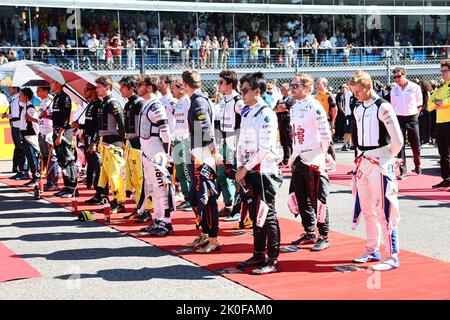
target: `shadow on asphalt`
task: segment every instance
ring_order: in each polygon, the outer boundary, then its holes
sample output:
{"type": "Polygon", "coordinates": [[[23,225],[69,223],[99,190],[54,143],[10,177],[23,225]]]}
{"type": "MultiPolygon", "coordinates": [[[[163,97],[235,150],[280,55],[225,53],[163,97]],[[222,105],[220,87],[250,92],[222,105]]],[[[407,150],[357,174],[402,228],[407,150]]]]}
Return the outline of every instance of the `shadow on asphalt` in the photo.
{"type": "Polygon", "coordinates": [[[96,232],[87,232],[77,233],[69,232],[47,233],[31,234],[23,235],[18,237],[4,238],[0,238],[0,242],[3,241],[18,240],[22,241],[35,242],[59,241],[72,240],[101,239],[116,238],[123,238],[128,236],[125,234],[114,232],[98,231],[96,232]]]}
{"type": "Polygon", "coordinates": [[[99,223],[91,223],[81,222],[74,216],[74,220],[70,221],[64,220],[39,221],[34,221],[18,222],[6,225],[0,225],[0,227],[7,227],[28,228],[37,228],[60,227],[73,227],[88,228],[99,227],[99,223]]]}
{"type": "Polygon", "coordinates": [[[107,281],[118,281],[122,282],[127,281],[145,281],[153,279],[189,280],[213,280],[216,276],[212,274],[210,275],[205,274],[205,270],[198,268],[198,266],[182,265],[174,265],[172,266],[153,268],[144,268],[136,270],[134,269],[117,269],[99,270],[96,274],[64,275],[56,277],[56,279],[67,280],[73,280],[75,276],[80,279],[95,278],[101,278],[107,281]]]}
{"type": "Polygon", "coordinates": [[[167,256],[167,253],[162,250],[147,245],[146,246],[115,248],[93,248],[77,249],[57,251],[47,254],[22,254],[19,256],[23,259],[32,258],[44,258],[48,260],[64,260],[68,261],[87,260],[91,260],[107,258],[130,257],[156,257],[167,256]]]}

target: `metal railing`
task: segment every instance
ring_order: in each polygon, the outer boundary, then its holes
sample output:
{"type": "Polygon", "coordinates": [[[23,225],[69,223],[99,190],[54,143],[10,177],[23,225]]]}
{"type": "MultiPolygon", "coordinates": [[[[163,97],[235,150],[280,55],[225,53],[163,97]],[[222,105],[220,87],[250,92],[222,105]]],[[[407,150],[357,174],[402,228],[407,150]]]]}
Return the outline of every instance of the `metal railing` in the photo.
{"type": "Polygon", "coordinates": [[[398,65],[421,64],[436,64],[441,60],[450,58],[450,46],[404,46],[400,47],[340,47],[328,49],[298,48],[290,50],[275,48],[262,48],[256,51],[231,48],[227,50],[213,49],[206,51],[187,49],[152,48],[128,50],[124,48],[117,54],[107,57],[103,49],[92,51],[84,47],[73,48],[45,47],[0,47],[6,57],[10,48],[14,49],[17,53],[17,59],[28,59],[56,65],[66,69],[104,71],[117,71],[132,70],[144,72],[148,70],[183,70],[189,68],[210,70],[231,69],[270,69],[274,68],[291,69],[323,67],[372,66],[381,66],[389,63],[398,65]]]}

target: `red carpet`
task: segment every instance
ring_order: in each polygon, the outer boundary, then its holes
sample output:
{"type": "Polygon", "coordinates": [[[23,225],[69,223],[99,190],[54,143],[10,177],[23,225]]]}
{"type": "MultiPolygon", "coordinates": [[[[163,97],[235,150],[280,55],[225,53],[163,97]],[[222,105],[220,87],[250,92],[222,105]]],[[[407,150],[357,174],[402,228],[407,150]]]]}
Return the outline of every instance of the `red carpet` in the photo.
{"type": "Polygon", "coordinates": [[[18,256],[16,255],[4,245],[0,242],[0,282],[10,281],[14,280],[31,278],[40,277],[40,273],[33,268],[26,262],[18,256]]]}
{"type": "MultiPolygon", "coordinates": [[[[164,238],[154,238],[147,235],[139,235],[139,231],[145,224],[138,225],[133,222],[121,219],[125,214],[112,215],[112,228],[133,235],[141,240],[156,246],[170,253],[181,257],[253,290],[272,299],[356,299],[360,300],[397,299],[450,299],[450,264],[404,250],[400,252],[401,265],[399,269],[383,273],[373,273],[366,270],[344,273],[333,269],[333,267],[352,264],[351,260],[363,252],[365,245],[365,240],[335,232],[330,233],[331,248],[322,252],[311,252],[308,245],[301,250],[292,252],[283,252],[284,248],[292,247],[289,242],[299,237],[300,223],[285,219],[280,219],[282,240],[281,245],[282,251],[279,258],[281,268],[283,272],[264,276],[253,276],[246,273],[223,273],[237,271],[233,268],[237,263],[250,257],[252,250],[252,241],[251,230],[234,230],[235,222],[220,222],[219,240],[222,245],[222,250],[214,253],[205,255],[187,252],[185,244],[193,240],[200,232],[194,228],[193,212],[178,212],[173,221],[175,232],[172,236],[164,238]]],[[[341,172],[348,172],[350,168],[341,167],[332,179],[336,183],[348,185],[350,176],[344,177],[341,172]]],[[[94,191],[80,190],[79,210],[94,209],[98,210],[102,207],[89,207],[81,205],[83,200],[92,195],[94,191]]],[[[69,203],[71,199],[48,198],[49,201],[63,205],[69,203]]],[[[4,183],[19,185],[16,181],[1,179],[4,183]]],[[[98,214],[98,222],[103,223],[103,214],[98,214]]],[[[52,193],[43,193],[46,197],[52,193]]],[[[132,206],[127,205],[129,212],[132,206]]]]}

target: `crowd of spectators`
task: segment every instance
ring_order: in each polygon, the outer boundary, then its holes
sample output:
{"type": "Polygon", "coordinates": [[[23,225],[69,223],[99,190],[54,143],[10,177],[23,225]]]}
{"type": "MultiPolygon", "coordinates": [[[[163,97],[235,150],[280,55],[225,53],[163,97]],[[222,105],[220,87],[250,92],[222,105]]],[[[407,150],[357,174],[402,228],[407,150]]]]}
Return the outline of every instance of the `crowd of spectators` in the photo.
{"type": "MultiPolygon", "coordinates": [[[[351,56],[371,56],[383,58],[392,57],[394,62],[404,59],[414,60],[415,54],[414,46],[428,45],[432,46],[447,45],[450,38],[442,34],[437,24],[432,32],[423,32],[421,21],[417,21],[415,27],[403,33],[388,31],[381,26],[367,29],[367,22],[361,18],[359,25],[356,20],[343,16],[333,20],[333,16],[305,16],[301,19],[290,18],[286,21],[287,16],[276,16],[267,28],[263,15],[250,15],[250,17],[240,17],[234,22],[225,15],[213,14],[199,17],[202,21],[195,23],[189,18],[171,19],[161,19],[159,28],[157,20],[141,15],[128,15],[119,22],[105,15],[82,18],[80,29],[68,28],[66,14],[61,15],[33,18],[31,27],[18,15],[0,17],[0,45],[3,49],[0,53],[0,63],[25,58],[31,59],[30,50],[15,47],[35,47],[32,59],[55,63],[65,63],[77,57],[90,64],[111,67],[124,64],[128,69],[134,69],[141,53],[138,49],[144,47],[147,57],[155,57],[150,61],[166,65],[177,65],[198,68],[227,68],[231,56],[235,62],[242,65],[253,64],[264,66],[280,65],[290,67],[297,63],[307,66],[332,62],[348,64],[351,60],[351,56]],[[84,50],[74,50],[78,47],[84,50]]],[[[426,55],[438,59],[450,54],[448,49],[436,47],[427,49],[426,55]]]]}

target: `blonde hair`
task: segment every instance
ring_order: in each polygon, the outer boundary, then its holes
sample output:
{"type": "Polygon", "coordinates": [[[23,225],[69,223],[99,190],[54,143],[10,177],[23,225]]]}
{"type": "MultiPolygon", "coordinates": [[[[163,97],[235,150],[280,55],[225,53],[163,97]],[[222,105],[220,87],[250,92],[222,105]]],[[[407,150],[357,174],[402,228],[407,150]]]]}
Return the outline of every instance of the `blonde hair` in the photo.
{"type": "Polygon", "coordinates": [[[348,83],[350,86],[354,86],[360,84],[364,86],[367,86],[369,83],[372,87],[372,79],[370,75],[366,72],[362,70],[358,70],[351,76],[348,82],[348,83]]]}
{"type": "Polygon", "coordinates": [[[306,87],[307,87],[312,90],[314,86],[314,80],[309,74],[303,73],[301,74],[296,75],[298,82],[306,87]]]}

